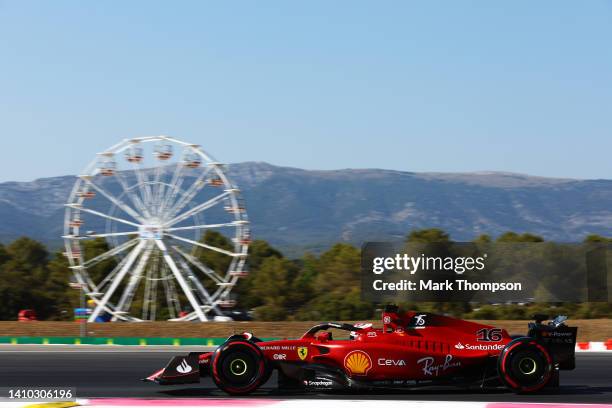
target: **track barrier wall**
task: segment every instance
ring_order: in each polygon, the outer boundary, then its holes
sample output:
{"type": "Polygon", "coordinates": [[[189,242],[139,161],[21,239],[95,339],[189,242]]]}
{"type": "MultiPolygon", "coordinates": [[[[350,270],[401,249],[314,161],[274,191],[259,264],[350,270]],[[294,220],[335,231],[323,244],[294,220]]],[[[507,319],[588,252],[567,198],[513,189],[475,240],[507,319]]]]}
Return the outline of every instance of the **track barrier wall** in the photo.
{"type": "MultiPolygon", "coordinates": [[[[212,347],[220,345],[227,339],[218,337],[212,338],[154,338],[120,337],[113,338],[107,337],[31,337],[27,336],[13,337],[0,337],[0,344],[27,345],[106,345],[111,346],[115,345],[122,346],[197,346],[212,347]]],[[[601,352],[612,351],[612,338],[604,342],[578,342],[576,345],[576,352],[601,352]]],[[[278,338],[263,338],[264,341],[274,340],[278,340],[278,338]]]]}
{"type": "MultiPolygon", "coordinates": [[[[246,332],[250,332],[261,338],[298,338],[310,328],[321,321],[297,321],[275,322],[247,321],[234,321],[230,322],[148,322],[130,323],[120,322],[98,323],[87,323],[87,337],[104,338],[118,338],[122,337],[137,338],[186,338],[203,339],[226,338],[232,334],[246,332]]],[[[62,321],[34,321],[28,322],[6,321],[0,321],[0,336],[11,337],[80,337],[80,326],[79,322],[62,321]]],[[[604,342],[612,338],[612,319],[570,319],[570,325],[578,327],[578,342],[604,342]]],[[[511,334],[526,334],[529,320],[473,320],[477,322],[505,329],[511,334]]],[[[379,326],[381,321],[371,321],[375,326],[379,326]]]]}
{"type": "MultiPolygon", "coordinates": [[[[227,338],[150,338],[128,337],[118,337],[114,338],[106,337],[32,337],[28,336],[10,337],[4,336],[0,338],[0,344],[29,345],[100,345],[141,346],[204,346],[208,347],[221,345],[227,338]]],[[[266,338],[265,340],[273,340],[266,338]]]]}

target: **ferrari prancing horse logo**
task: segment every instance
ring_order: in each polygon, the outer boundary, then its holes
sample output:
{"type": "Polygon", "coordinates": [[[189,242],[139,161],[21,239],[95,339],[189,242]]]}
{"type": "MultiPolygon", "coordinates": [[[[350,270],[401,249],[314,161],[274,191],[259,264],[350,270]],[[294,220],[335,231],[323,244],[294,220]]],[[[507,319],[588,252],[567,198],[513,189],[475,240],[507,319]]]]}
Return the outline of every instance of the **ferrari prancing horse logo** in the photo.
{"type": "Polygon", "coordinates": [[[299,357],[301,360],[305,360],[308,354],[308,347],[298,347],[297,349],[297,353],[299,357]]]}

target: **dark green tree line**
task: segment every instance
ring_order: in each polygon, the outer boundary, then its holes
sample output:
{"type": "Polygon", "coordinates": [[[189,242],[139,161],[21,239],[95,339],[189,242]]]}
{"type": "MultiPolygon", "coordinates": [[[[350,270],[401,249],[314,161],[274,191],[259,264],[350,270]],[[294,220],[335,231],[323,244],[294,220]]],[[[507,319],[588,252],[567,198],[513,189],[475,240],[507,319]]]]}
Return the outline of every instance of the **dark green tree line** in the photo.
{"type": "MultiPolygon", "coordinates": [[[[381,305],[362,301],[360,293],[360,249],[340,242],[319,255],[307,253],[298,259],[288,259],[279,251],[263,240],[256,240],[250,245],[248,263],[250,273],[247,278],[240,279],[234,292],[241,310],[252,310],[256,320],[358,320],[376,318],[381,305]]],[[[34,309],[41,320],[72,320],[72,309],[78,306],[78,292],[67,285],[73,277],[67,261],[61,252],[51,254],[40,242],[22,237],[5,246],[0,244],[0,320],[15,320],[20,309],[34,309]]],[[[612,317],[612,307],[606,303],[581,304],[477,305],[459,302],[406,304],[402,307],[472,318],[491,319],[527,319],[535,312],[565,313],[574,318],[612,317]]],[[[436,242],[451,243],[451,238],[445,231],[435,228],[411,231],[406,238],[407,242],[425,243],[436,242]]],[[[543,238],[532,234],[507,232],[494,239],[486,234],[473,239],[475,243],[508,242],[544,242],[543,238]]],[[[226,270],[229,262],[227,257],[212,251],[199,251],[196,255],[201,262],[216,270],[226,270]]],[[[216,247],[232,249],[231,241],[218,232],[208,231],[200,240],[216,247]]],[[[91,258],[108,250],[108,245],[102,238],[85,243],[84,250],[86,258],[91,258]]],[[[97,280],[109,273],[116,265],[116,260],[110,259],[98,264],[89,273],[97,280]]],[[[589,235],[584,240],[589,243],[611,243],[611,238],[589,235]]]]}

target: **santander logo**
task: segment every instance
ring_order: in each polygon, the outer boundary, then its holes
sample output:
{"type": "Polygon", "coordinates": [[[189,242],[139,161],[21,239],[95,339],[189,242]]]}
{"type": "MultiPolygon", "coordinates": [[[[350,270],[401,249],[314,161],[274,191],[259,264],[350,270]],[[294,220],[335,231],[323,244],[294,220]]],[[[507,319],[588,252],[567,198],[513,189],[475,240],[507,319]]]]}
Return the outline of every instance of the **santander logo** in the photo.
{"type": "Polygon", "coordinates": [[[184,374],[188,373],[192,371],[192,367],[189,365],[188,364],[185,359],[183,359],[180,365],[178,365],[176,369],[179,373],[184,374]]]}
{"type": "Polygon", "coordinates": [[[504,346],[503,344],[478,344],[474,345],[466,343],[465,345],[460,342],[458,342],[454,347],[459,350],[478,350],[482,351],[491,350],[501,350],[505,347],[504,346]]]}

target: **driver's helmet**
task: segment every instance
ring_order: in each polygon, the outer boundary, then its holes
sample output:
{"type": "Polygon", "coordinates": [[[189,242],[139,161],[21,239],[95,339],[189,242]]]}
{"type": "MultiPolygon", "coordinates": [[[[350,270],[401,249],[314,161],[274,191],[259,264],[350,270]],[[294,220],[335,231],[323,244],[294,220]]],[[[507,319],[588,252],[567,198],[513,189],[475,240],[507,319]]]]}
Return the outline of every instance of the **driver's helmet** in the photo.
{"type": "MultiPolygon", "coordinates": [[[[366,322],[359,322],[352,325],[355,327],[364,330],[362,329],[367,329],[372,327],[372,323],[366,322]]],[[[357,331],[351,331],[349,334],[349,339],[351,340],[355,340],[359,336],[359,332],[357,331]]]]}

